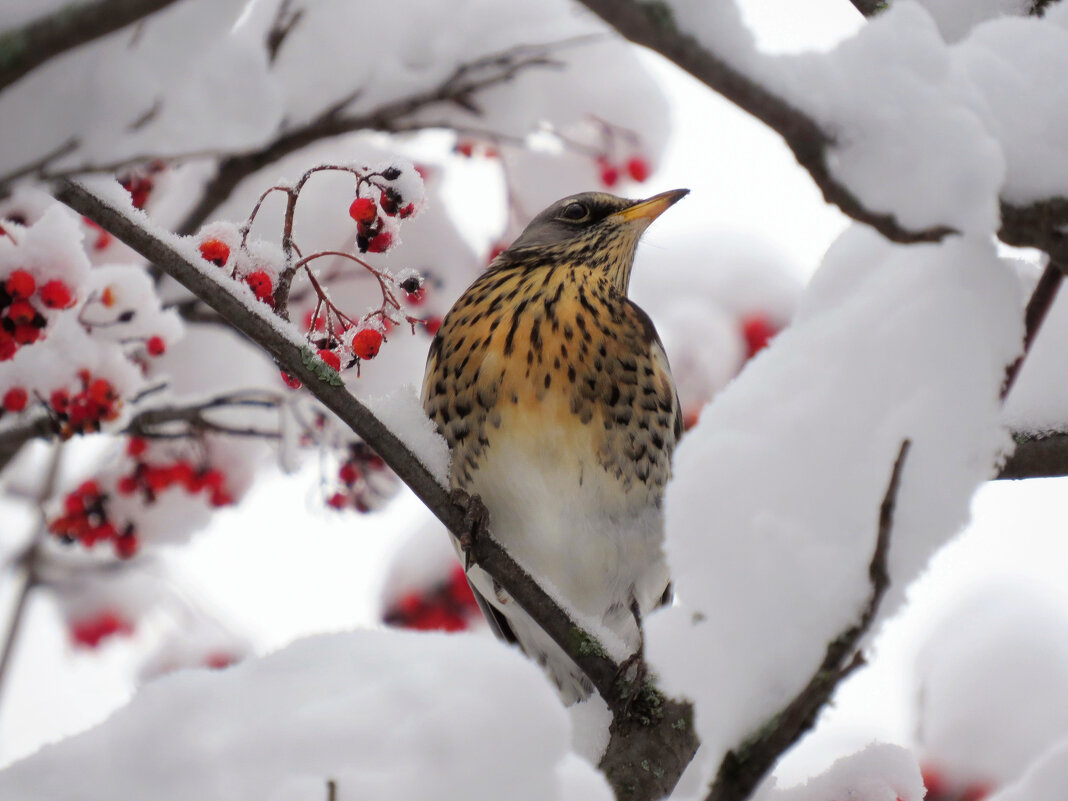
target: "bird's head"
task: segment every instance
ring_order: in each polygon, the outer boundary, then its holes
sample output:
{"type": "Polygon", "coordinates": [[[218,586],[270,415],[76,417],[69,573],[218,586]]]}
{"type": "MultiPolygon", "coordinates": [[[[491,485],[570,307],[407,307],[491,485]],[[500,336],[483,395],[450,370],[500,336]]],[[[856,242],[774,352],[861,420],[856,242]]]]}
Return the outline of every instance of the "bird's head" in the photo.
{"type": "Polygon", "coordinates": [[[625,199],[607,193],[590,192],[569,196],[554,203],[537,215],[518,238],[494,263],[494,268],[529,268],[547,265],[570,265],[605,271],[620,292],[626,293],[635,251],[639,238],[653,220],[688,193],[689,189],[678,189],[661,193],[644,200],[625,199]]]}

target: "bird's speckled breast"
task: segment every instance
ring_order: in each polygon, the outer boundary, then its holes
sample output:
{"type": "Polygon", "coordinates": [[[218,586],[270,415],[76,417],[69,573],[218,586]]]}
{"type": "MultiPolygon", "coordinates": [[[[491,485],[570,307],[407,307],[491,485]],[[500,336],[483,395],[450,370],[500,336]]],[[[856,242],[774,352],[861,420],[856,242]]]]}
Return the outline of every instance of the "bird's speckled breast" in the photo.
{"type": "Polygon", "coordinates": [[[432,349],[423,385],[424,406],[453,451],[452,484],[470,490],[495,438],[508,441],[510,450],[526,450],[540,462],[546,457],[558,469],[575,467],[555,460],[578,460],[580,481],[599,480],[586,472],[587,467],[606,473],[618,486],[624,506],[658,504],[670,472],[670,457],[679,432],[679,409],[666,358],[648,316],[614,289],[606,277],[592,270],[558,265],[515,271],[489,272],[480,278],[446,317],[432,349]]]}

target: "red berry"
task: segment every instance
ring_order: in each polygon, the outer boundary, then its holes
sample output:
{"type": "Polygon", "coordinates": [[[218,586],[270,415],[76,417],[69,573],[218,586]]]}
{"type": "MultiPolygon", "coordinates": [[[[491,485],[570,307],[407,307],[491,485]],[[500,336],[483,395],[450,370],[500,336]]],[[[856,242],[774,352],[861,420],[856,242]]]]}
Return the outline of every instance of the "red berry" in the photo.
{"type": "Polygon", "coordinates": [[[948,784],[941,770],[930,765],[923,765],[921,772],[923,781],[927,797],[934,798],[942,797],[947,795],[949,790],[948,784]]]}
{"type": "Polygon", "coordinates": [[[148,446],[148,443],[146,439],[139,437],[131,437],[127,443],[126,452],[129,456],[136,457],[142,455],[146,450],[148,446]]]}
{"type": "Polygon", "coordinates": [[[28,324],[21,324],[16,326],[13,335],[15,342],[20,345],[25,345],[32,344],[41,338],[41,330],[33,325],[28,324]]]}
{"type": "Polygon", "coordinates": [[[423,324],[428,333],[432,335],[436,335],[440,329],[442,323],[442,319],[438,317],[431,317],[424,319],[423,324]]]}
{"type": "Polygon", "coordinates": [[[211,495],[210,502],[213,507],[222,507],[232,505],[234,500],[231,494],[224,490],[216,490],[211,495]]]}
{"type": "Polygon", "coordinates": [[[474,147],[474,143],[470,141],[459,141],[454,148],[455,152],[465,157],[469,158],[473,155],[474,147]]]}
{"type": "Polygon", "coordinates": [[[292,389],[300,389],[302,386],[302,382],[297,378],[288,374],[285,370],[281,371],[281,376],[286,386],[292,389]]]}
{"type": "Polygon", "coordinates": [[[26,300],[15,300],[8,309],[8,317],[16,326],[21,325],[27,325],[32,322],[37,313],[33,306],[26,300]]]}
{"type": "Polygon", "coordinates": [[[493,243],[487,256],[487,264],[492,262],[502,253],[507,249],[507,245],[504,243],[499,241],[494,243],[493,243]]]}
{"type": "Polygon", "coordinates": [[[600,180],[605,187],[612,187],[618,182],[619,176],[619,172],[616,167],[606,162],[601,163],[600,180]]]}
{"type": "Polygon", "coordinates": [[[683,415],[683,427],[685,431],[688,431],[696,425],[700,418],[700,407],[696,410],[685,411],[683,415]]]}
{"type": "Polygon", "coordinates": [[[398,213],[400,218],[405,219],[409,218],[414,214],[415,210],[415,203],[410,203],[400,209],[398,213]]]}
{"type": "Polygon", "coordinates": [[[323,362],[332,369],[336,371],[340,371],[340,359],[338,355],[332,351],[323,349],[318,351],[318,355],[323,362]]]}
{"type": "Polygon", "coordinates": [[[629,174],[632,179],[639,182],[643,182],[648,178],[649,172],[649,166],[647,161],[643,158],[639,156],[634,156],[628,160],[626,167],[629,174]]]}
{"type": "Polygon", "coordinates": [[[146,343],[146,348],[149,355],[156,357],[163,355],[166,350],[166,344],[162,337],[157,335],[149,338],[146,343]]]}
{"type": "Polygon", "coordinates": [[[65,309],[70,307],[74,302],[73,294],[68,286],[62,281],[58,279],[46,282],[40,290],[40,294],[41,300],[45,307],[52,309],[65,309]]]}
{"type": "Polygon", "coordinates": [[[205,658],[204,665],[207,668],[216,670],[225,668],[233,664],[237,660],[231,655],[220,652],[215,652],[210,654],[205,658]]]}
{"type": "Polygon", "coordinates": [[[33,294],[36,289],[36,281],[32,274],[25,270],[18,269],[12,272],[8,278],[5,287],[9,295],[14,299],[27,299],[33,294]]]}
{"type": "Polygon", "coordinates": [[[409,304],[415,306],[422,305],[426,299],[426,288],[421,286],[414,292],[410,292],[406,293],[406,297],[409,304]]]}
{"type": "Polygon", "coordinates": [[[115,398],[113,386],[105,379],[99,378],[92,381],[87,389],[89,398],[95,403],[106,406],[110,404],[115,398]]]}
{"type": "Polygon", "coordinates": [[[773,325],[764,315],[756,314],[742,318],[742,332],[747,344],[747,358],[752,357],[767,345],[769,340],[778,332],[778,328],[773,325]]]}
{"type": "Polygon", "coordinates": [[[349,213],[352,218],[358,222],[369,225],[374,222],[378,215],[378,210],[373,200],[367,198],[357,197],[352,203],[349,208],[349,213]]]}
{"type": "Polygon", "coordinates": [[[390,248],[392,244],[392,234],[387,231],[383,231],[369,240],[367,251],[373,253],[380,253],[384,252],[390,248]]]}
{"type": "Polygon", "coordinates": [[[49,404],[56,413],[62,414],[66,412],[69,404],[69,396],[66,390],[60,389],[52,392],[50,396],[49,404]]]}
{"type": "Polygon", "coordinates": [[[120,478],[117,483],[117,488],[120,494],[127,495],[133,494],[139,487],[139,483],[135,475],[128,475],[120,478]]]}
{"type": "Polygon", "coordinates": [[[327,501],[328,505],[335,509],[343,509],[347,503],[347,498],[342,492],[335,492],[327,501]]]}
{"type": "Polygon", "coordinates": [[[71,624],[70,634],[73,641],[76,645],[92,648],[96,648],[103,639],[118,634],[128,634],[133,632],[133,625],[115,612],[108,610],[100,613],[94,617],[82,619],[71,624]]]}
{"type": "Polygon", "coordinates": [[[200,243],[199,250],[203,258],[219,267],[225,265],[229,258],[230,254],[230,247],[224,242],[215,238],[210,238],[200,243]]]}
{"type": "Polygon", "coordinates": [[[339,470],[339,478],[343,483],[351,485],[359,478],[360,473],[357,467],[352,462],[347,462],[342,464],[339,470]]]}
{"type": "Polygon", "coordinates": [[[26,407],[28,400],[28,395],[25,389],[20,387],[15,387],[7,391],[4,395],[2,401],[3,409],[9,412],[20,412],[26,407]]]}
{"type": "Polygon", "coordinates": [[[121,559],[128,559],[134,556],[139,549],[139,540],[137,536],[131,533],[117,537],[114,541],[114,548],[117,556],[121,559]]]}
{"type": "Polygon", "coordinates": [[[383,340],[383,336],[378,330],[367,328],[359,331],[354,335],[352,343],[352,349],[355,355],[361,359],[373,359],[378,353],[383,340]]]}
{"type": "Polygon", "coordinates": [[[244,280],[252,290],[255,297],[262,302],[269,303],[273,300],[273,283],[271,277],[263,270],[253,272],[246,276],[244,280]]]}

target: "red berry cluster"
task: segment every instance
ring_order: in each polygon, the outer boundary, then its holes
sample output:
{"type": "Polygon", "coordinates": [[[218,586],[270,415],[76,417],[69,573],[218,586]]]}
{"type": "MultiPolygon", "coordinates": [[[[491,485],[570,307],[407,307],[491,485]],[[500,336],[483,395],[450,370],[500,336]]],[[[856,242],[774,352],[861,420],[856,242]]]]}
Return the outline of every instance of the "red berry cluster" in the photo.
{"type": "Polygon", "coordinates": [[[90,480],[83,483],[65,497],[63,514],[49,522],[49,530],[63,542],[69,544],[78,542],[88,548],[103,540],[112,542],[116,555],[123,560],[132,557],[139,549],[139,542],[132,524],[127,524],[121,529],[108,517],[108,504],[109,496],[103,492],[97,482],[90,480]]]}
{"type": "Polygon", "coordinates": [[[118,479],[117,488],[119,493],[125,495],[140,493],[146,504],[154,503],[160,493],[172,487],[179,487],[192,496],[203,492],[207,495],[212,506],[219,507],[231,505],[234,501],[232,494],[227,490],[225,474],[217,468],[196,467],[188,460],[149,464],[141,458],[147,450],[148,442],[140,437],[132,437],[127,444],[127,453],[134,461],[133,470],[118,479]]]}
{"type": "Polygon", "coordinates": [[[47,404],[63,438],[68,438],[76,434],[93,433],[100,430],[101,423],[117,419],[122,405],[121,397],[112,384],[106,379],[98,377],[94,378],[88,369],[83,369],[78,371],[78,379],[81,387],[79,391],[72,393],[65,389],[59,389],[52,392],[47,404]]]}
{"type": "Polygon", "coordinates": [[[38,307],[49,309],[66,309],[74,304],[74,294],[63,281],[56,279],[48,281],[39,287],[33,274],[23,269],[15,269],[0,286],[0,361],[11,360],[21,346],[32,344],[40,339],[48,321],[38,307]]]}
{"type": "Polygon", "coordinates": [[[599,172],[601,181],[603,185],[610,188],[614,186],[624,172],[634,181],[643,182],[648,178],[650,170],[648,162],[641,156],[632,156],[622,165],[610,160],[607,154],[602,154],[597,157],[596,162],[599,172]]]}
{"type": "MultiPolygon", "coordinates": [[[[393,245],[393,235],[387,228],[381,215],[406,219],[415,213],[415,204],[407,201],[394,187],[373,184],[380,192],[377,204],[373,198],[360,196],[358,187],[356,196],[349,208],[349,213],[357,225],[356,245],[360,252],[383,253],[393,245]]],[[[400,170],[394,167],[389,167],[380,174],[385,181],[392,181],[400,177],[400,170]]]]}
{"type": "Polygon", "coordinates": [[[466,629],[479,614],[478,607],[461,565],[456,565],[451,572],[449,579],[436,585],[426,592],[411,592],[404,595],[384,613],[383,620],[387,625],[418,630],[434,630],[457,631],[466,629]]]}
{"type": "MultiPolygon", "coordinates": [[[[263,270],[256,270],[241,276],[240,279],[249,286],[256,299],[274,308],[274,289],[273,280],[270,274],[263,270]]],[[[231,253],[229,245],[216,238],[208,238],[200,243],[199,250],[203,258],[219,267],[225,266],[229,260],[231,253]]]]}
{"type": "Polygon", "coordinates": [[[371,479],[374,475],[384,476],[389,474],[388,468],[385,463],[366,443],[357,442],[350,445],[345,459],[339,467],[338,477],[341,487],[329,496],[327,502],[330,507],[338,510],[352,508],[362,513],[370,512],[378,506],[386,496],[382,489],[381,483],[373,483],[371,479]]]}
{"type": "Polygon", "coordinates": [[[103,610],[93,616],[72,621],[69,629],[72,642],[77,646],[89,648],[97,648],[103,640],[115,635],[127,635],[132,633],[134,629],[133,624],[114,610],[103,610]]]}

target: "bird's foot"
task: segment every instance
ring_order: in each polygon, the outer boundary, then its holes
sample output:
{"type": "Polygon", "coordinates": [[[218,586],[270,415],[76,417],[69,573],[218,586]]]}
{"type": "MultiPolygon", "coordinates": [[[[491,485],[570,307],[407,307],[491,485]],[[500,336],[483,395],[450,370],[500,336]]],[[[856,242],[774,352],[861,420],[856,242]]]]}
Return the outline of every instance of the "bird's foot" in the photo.
{"type": "Polygon", "coordinates": [[[618,665],[613,684],[619,688],[623,703],[623,715],[629,715],[632,707],[639,700],[643,693],[648,675],[648,668],[644,658],[644,649],[640,648],[618,665]]]}
{"type": "Polygon", "coordinates": [[[464,509],[464,518],[461,530],[458,534],[458,541],[464,554],[464,565],[465,571],[469,570],[474,562],[474,551],[478,538],[488,531],[489,515],[488,510],[478,495],[473,495],[462,489],[456,488],[451,491],[450,496],[452,501],[464,509]]]}

